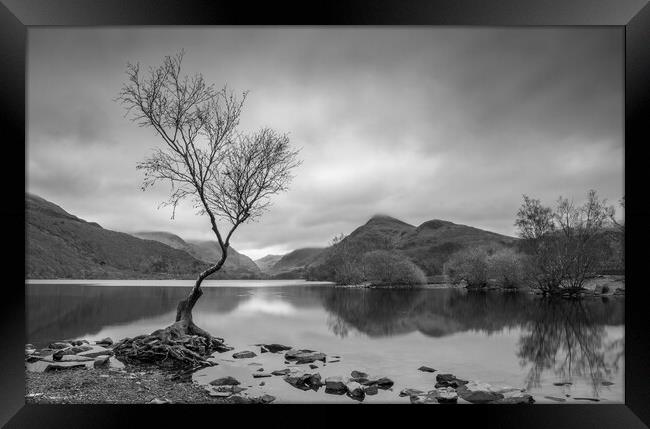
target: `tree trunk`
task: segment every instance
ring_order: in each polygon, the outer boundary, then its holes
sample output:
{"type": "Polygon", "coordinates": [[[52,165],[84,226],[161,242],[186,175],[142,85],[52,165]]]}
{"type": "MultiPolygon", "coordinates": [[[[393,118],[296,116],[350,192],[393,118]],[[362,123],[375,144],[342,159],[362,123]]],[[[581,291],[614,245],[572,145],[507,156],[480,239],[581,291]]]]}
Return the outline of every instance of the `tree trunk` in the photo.
{"type": "Polygon", "coordinates": [[[215,265],[200,273],[189,295],[178,303],[176,318],[173,328],[177,328],[182,332],[191,335],[197,335],[209,338],[213,338],[210,334],[193,323],[192,315],[192,311],[196,303],[203,293],[201,285],[205,278],[221,269],[227,257],[227,247],[222,248],[222,257],[215,265]]]}

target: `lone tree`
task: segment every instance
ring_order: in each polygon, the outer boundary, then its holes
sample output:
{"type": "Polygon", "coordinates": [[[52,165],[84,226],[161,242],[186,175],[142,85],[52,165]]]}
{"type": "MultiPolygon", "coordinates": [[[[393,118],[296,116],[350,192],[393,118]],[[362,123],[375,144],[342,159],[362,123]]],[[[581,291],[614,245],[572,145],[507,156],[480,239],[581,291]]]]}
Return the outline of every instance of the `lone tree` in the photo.
{"type": "Polygon", "coordinates": [[[171,196],[162,204],[172,207],[172,219],[179,202],[189,198],[200,215],[207,215],[221,251],[221,258],[199,275],[189,295],[178,304],[175,323],[169,328],[182,335],[198,335],[212,339],[210,334],[192,323],[192,310],[202,293],[201,285],[204,279],[221,269],[227,258],[231,238],[239,226],[260,216],[269,206],[271,196],[286,190],[292,178],[292,170],[300,164],[297,151],[291,149],[288,136],[269,128],[264,128],[252,133],[244,133],[237,130],[247,91],[237,98],[225,85],[220,91],[206,83],[201,74],[188,75],[182,74],[183,50],[175,55],[165,57],[161,65],[143,71],[138,64],[128,64],[126,72],[128,79],[122,88],[117,99],[124,105],[130,118],[141,126],[152,128],[164,143],[136,167],[144,172],[143,190],[161,181],[171,183],[171,196]],[[230,226],[222,230],[218,225],[218,219],[230,226]]]}

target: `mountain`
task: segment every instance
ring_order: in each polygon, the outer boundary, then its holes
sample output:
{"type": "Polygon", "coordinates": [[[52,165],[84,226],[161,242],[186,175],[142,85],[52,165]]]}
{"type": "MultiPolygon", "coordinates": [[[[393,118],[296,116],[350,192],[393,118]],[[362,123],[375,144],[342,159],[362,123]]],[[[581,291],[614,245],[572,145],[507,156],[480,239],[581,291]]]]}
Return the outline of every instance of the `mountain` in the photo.
{"type": "Polygon", "coordinates": [[[26,258],[26,278],[122,278],[192,278],[199,272],[207,267],[205,263],[196,259],[185,252],[154,241],[140,239],[127,234],[108,230],[95,223],[86,221],[68,213],[60,207],[37,196],[26,193],[26,229],[27,235],[26,258]]]}
{"type": "MultiPolygon", "coordinates": [[[[156,241],[167,245],[173,248],[184,251],[200,261],[212,264],[219,260],[221,256],[221,251],[216,241],[194,241],[190,240],[186,241],[174,234],[163,231],[144,231],[131,234],[142,239],[156,241]]],[[[256,264],[248,257],[237,252],[234,248],[230,247],[226,261],[220,272],[222,274],[216,274],[221,278],[235,278],[239,279],[260,278],[262,273],[256,264]]]]}
{"type": "Polygon", "coordinates": [[[518,239],[468,226],[437,219],[425,222],[416,227],[400,220],[386,215],[376,215],[344,238],[340,245],[327,248],[307,267],[309,279],[326,280],[331,274],[332,262],[339,252],[344,250],[350,254],[360,255],[369,251],[381,249],[391,249],[403,254],[425,271],[428,276],[441,274],[444,264],[452,254],[464,248],[471,247],[485,246],[493,249],[513,246],[518,239]]]}
{"type": "Polygon", "coordinates": [[[269,254],[261,258],[254,260],[255,263],[263,273],[268,273],[273,266],[284,256],[282,255],[273,255],[269,254]]]}
{"type": "Polygon", "coordinates": [[[273,265],[267,271],[273,278],[302,278],[304,269],[307,266],[311,264],[324,252],[325,248],[300,248],[302,249],[297,249],[283,256],[273,265]]]}

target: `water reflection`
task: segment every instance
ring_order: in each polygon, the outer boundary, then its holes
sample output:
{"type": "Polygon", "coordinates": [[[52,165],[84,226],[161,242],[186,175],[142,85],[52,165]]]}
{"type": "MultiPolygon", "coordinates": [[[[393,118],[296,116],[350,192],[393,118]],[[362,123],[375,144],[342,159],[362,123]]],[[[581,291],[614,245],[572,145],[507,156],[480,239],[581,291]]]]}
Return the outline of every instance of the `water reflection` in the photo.
{"type": "MultiPolygon", "coordinates": [[[[247,330],[258,329],[271,335],[275,332],[295,332],[293,339],[297,345],[309,341],[314,346],[347,347],[348,352],[362,356],[364,346],[383,353],[393,348],[397,356],[417,349],[421,355],[428,352],[422,337],[431,339],[431,362],[460,362],[470,366],[482,363],[482,356],[468,355],[468,338],[510,335],[514,349],[501,349],[496,342],[482,347],[490,347],[493,359],[508,360],[508,372],[524,379],[527,388],[532,389],[556,380],[572,381],[580,379],[590,384],[593,396],[599,395],[603,382],[620,377],[624,360],[623,317],[624,302],[622,298],[575,301],[542,299],[528,294],[468,292],[461,289],[354,289],[323,286],[267,286],[261,287],[208,287],[196,308],[198,316],[214,325],[205,325],[230,341],[246,336],[247,330]]],[[[136,283],[130,286],[32,285],[27,286],[28,341],[36,344],[97,333],[110,325],[115,336],[132,331],[172,318],[177,302],[187,294],[187,287],[138,287],[136,283]]]]}
{"type": "MultiPolygon", "coordinates": [[[[611,321],[611,315],[603,314],[603,303],[560,300],[537,300],[537,309],[532,315],[532,319],[524,324],[524,331],[519,340],[518,354],[522,366],[531,366],[526,379],[528,389],[541,386],[540,378],[544,371],[551,371],[559,380],[570,382],[579,377],[589,381],[592,386],[592,395],[597,397],[603,382],[607,382],[618,372],[623,361],[624,338],[608,339],[603,320],[611,321]]],[[[622,316],[619,309],[609,306],[611,310],[622,316]]]]}

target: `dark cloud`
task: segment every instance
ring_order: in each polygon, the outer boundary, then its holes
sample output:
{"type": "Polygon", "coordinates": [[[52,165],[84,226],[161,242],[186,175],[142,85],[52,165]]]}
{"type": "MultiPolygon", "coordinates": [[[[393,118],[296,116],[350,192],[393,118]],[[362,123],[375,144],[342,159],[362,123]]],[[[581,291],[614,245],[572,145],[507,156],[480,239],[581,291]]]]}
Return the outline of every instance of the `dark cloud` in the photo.
{"type": "Polygon", "coordinates": [[[272,207],[260,221],[246,225],[235,236],[235,247],[249,251],[254,257],[304,246],[322,245],[339,232],[348,233],[375,213],[388,213],[415,225],[432,218],[446,219],[513,235],[513,217],[524,192],[551,202],[560,194],[579,199],[592,187],[614,202],[623,192],[623,31],[617,28],[412,28],[392,27],[370,28],[173,28],[46,28],[29,30],[28,67],[28,189],[63,206],[73,213],[117,230],[164,229],[188,238],[210,238],[207,220],[196,216],[191,206],[182,206],[172,222],[170,209],[157,209],[168,189],[163,186],[144,193],[140,191],[141,175],[134,166],[159,144],[152,132],[125,120],[123,108],[113,101],[123,81],[126,62],[157,64],[164,55],[186,49],[185,68],[190,72],[201,72],[212,82],[251,92],[241,124],[247,130],[267,125],[289,133],[304,161],[289,192],[276,198],[272,207]]]}

